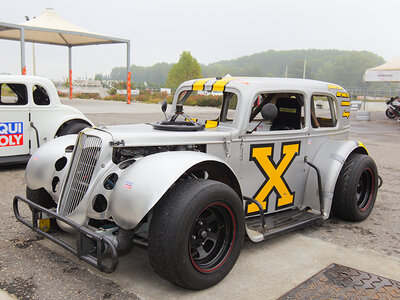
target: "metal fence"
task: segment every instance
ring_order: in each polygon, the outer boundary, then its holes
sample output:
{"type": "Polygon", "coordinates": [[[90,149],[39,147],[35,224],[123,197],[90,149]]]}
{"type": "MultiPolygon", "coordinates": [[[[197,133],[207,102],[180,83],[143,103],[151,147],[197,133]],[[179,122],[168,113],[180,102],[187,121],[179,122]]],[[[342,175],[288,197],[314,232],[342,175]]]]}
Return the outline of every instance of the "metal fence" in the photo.
{"type": "MultiPolygon", "coordinates": [[[[398,88],[376,89],[369,89],[368,87],[367,92],[367,100],[374,101],[386,101],[390,99],[391,97],[400,96],[400,89],[398,88]]],[[[351,88],[346,88],[351,100],[363,100],[364,98],[365,92],[365,88],[363,87],[354,88],[350,87],[351,88]]]]}

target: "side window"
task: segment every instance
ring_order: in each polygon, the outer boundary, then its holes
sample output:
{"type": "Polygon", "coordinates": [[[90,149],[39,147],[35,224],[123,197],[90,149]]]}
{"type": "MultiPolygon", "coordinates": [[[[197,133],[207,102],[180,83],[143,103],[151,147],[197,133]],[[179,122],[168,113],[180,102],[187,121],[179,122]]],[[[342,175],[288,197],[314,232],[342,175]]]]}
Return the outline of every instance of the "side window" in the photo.
{"type": "Polygon", "coordinates": [[[2,83],[4,84],[0,84],[0,106],[3,105],[26,105],[28,102],[27,93],[27,89],[25,85],[23,84],[14,84],[8,83],[10,84],[2,83]]]}
{"type": "Polygon", "coordinates": [[[275,131],[278,130],[299,130],[305,127],[304,116],[304,99],[302,94],[292,93],[266,93],[258,96],[253,104],[251,115],[249,120],[251,124],[255,122],[260,123],[254,131],[261,130],[275,131]],[[271,122],[262,122],[261,109],[266,103],[273,103],[277,107],[278,113],[276,118],[271,122]]]}
{"type": "Polygon", "coordinates": [[[311,101],[311,123],[313,128],[318,128],[335,127],[337,123],[337,113],[336,101],[332,97],[323,95],[313,95],[311,101]]]}
{"type": "Polygon", "coordinates": [[[39,85],[35,85],[33,88],[33,99],[35,104],[38,105],[49,105],[50,103],[50,99],[47,92],[43,87],[39,85]]]}

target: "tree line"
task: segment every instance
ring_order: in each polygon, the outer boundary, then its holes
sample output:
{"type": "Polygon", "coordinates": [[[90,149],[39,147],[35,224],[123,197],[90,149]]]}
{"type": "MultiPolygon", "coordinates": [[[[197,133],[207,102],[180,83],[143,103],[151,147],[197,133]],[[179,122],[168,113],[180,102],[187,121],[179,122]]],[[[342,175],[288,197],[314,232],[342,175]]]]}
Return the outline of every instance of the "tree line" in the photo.
{"type": "MultiPolygon", "coordinates": [[[[366,69],[385,63],[383,58],[371,52],[365,51],[323,50],[309,49],[311,50],[289,50],[279,51],[271,50],[230,60],[220,61],[206,65],[197,63],[196,59],[191,56],[190,52],[184,51],[181,55],[180,60],[177,64],[159,63],[148,67],[132,65],[131,69],[133,82],[136,87],[146,86],[151,87],[170,87],[174,88],[183,80],[201,77],[211,77],[224,76],[228,74],[235,76],[287,77],[294,78],[303,78],[304,65],[306,65],[305,78],[333,82],[348,88],[363,87],[363,75],[366,69]],[[168,74],[172,71],[174,76],[168,74]]],[[[107,78],[114,80],[126,80],[126,67],[114,67],[107,78]]]]}

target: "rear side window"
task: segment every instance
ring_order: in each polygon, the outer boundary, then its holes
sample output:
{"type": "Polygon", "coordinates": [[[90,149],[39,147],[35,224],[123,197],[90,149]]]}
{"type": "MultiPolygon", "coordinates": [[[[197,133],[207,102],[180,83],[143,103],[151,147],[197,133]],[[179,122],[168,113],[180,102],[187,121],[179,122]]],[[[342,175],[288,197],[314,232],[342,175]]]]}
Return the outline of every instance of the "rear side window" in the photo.
{"type": "Polygon", "coordinates": [[[0,105],[25,105],[28,103],[27,90],[26,86],[23,84],[2,83],[1,85],[0,83],[0,105]]]}
{"type": "Polygon", "coordinates": [[[48,94],[45,88],[39,85],[35,85],[33,88],[33,99],[35,104],[38,105],[49,105],[50,103],[50,99],[48,94]]]}
{"type": "Polygon", "coordinates": [[[313,128],[319,128],[336,127],[337,123],[337,112],[336,101],[331,97],[323,95],[313,95],[311,101],[311,123],[313,128]]]}

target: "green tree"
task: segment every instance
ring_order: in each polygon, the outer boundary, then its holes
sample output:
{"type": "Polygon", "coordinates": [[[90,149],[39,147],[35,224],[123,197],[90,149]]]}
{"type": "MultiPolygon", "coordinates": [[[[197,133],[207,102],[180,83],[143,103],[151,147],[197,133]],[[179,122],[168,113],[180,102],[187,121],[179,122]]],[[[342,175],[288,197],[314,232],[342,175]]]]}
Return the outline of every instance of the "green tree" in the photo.
{"type": "Polygon", "coordinates": [[[103,75],[100,73],[96,73],[98,74],[95,74],[94,80],[103,80],[103,75]]]}
{"type": "Polygon", "coordinates": [[[365,69],[370,68],[383,63],[383,59],[364,51],[360,51],[356,52],[353,52],[349,52],[337,57],[334,59],[323,64],[318,73],[319,79],[326,81],[331,81],[338,84],[342,85],[345,87],[359,87],[364,85],[362,80],[365,69]]]}
{"type": "Polygon", "coordinates": [[[166,86],[176,89],[180,84],[184,81],[201,77],[201,68],[199,64],[195,58],[191,55],[189,51],[183,51],[178,62],[171,67],[168,73],[166,84],[166,86]]]}

